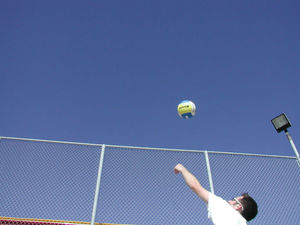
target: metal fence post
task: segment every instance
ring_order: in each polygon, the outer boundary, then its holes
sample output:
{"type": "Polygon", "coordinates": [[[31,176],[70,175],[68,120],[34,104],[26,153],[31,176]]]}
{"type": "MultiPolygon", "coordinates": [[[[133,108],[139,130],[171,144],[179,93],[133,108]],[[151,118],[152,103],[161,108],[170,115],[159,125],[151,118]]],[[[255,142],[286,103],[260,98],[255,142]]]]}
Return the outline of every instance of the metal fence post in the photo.
{"type": "Polygon", "coordinates": [[[91,221],[91,225],[94,225],[95,223],[96,212],[98,203],[98,199],[100,186],[101,177],[103,164],[104,158],[105,149],[105,145],[103,144],[102,146],[100,160],[99,162],[98,173],[96,186],[94,200],[93,208],[91,221]]]}
{"type": "Polygon", "coordinates": [[[298,164],[299,168],[300,166],[300,159],[299,154],[295,145],[291,136],[288,132],[289,131],[285,130],[285,133],[294,151],[296,156],[296,160],[298,164]]]}
{"type": "Polygon", "coordinates": [[[204,152],[205,156],[206,163],[208,176],[210,188],[211,193],[214,194],[214,190],[212,176],[210,165],[208,153],[208,151],[206,151],[204,152]]]}

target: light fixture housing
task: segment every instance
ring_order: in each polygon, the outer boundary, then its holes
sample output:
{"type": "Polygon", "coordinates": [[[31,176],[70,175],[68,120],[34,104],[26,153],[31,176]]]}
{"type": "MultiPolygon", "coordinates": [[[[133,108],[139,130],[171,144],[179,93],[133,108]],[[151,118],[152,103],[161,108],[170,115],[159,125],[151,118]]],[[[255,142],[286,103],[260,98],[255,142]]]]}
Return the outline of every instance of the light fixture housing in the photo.
{"type": "Polygon", "coordinates": [[[283,113],[278,116],[272,119],[271,121],[274,127],[278,133],[282,131],[287,131],[287,128],[291,127],[291,124],[288,119],[286,115],[284,114],[286,113],[283,113]]]}

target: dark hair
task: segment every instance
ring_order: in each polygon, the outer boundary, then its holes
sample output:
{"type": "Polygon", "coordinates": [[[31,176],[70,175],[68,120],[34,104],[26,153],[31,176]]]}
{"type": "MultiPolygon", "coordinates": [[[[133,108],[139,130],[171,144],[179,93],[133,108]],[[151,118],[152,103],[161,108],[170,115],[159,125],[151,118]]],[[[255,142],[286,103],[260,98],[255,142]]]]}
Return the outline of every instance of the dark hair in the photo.
{"type": "Polygon", "coordinates": [[[250,197],[248,193],[244,193],[242,194],[243,198],[240,201],[243,206],[244,210],[241,213],[242,216],[248,221],[252,220],[257,214],[258,212],[258,207],[256,201],[251,197],[250,197]]]}

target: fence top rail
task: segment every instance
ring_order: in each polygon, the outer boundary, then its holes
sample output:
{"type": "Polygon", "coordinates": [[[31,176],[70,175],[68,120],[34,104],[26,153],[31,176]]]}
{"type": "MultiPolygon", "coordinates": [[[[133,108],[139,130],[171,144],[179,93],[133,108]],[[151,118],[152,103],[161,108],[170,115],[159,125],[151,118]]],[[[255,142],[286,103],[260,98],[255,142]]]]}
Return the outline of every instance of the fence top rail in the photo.
{"type": "MultiPolygon", "coordinates": [[[[183,152],[206,153],[204,152],[206,152],[210,154],[219,154],[234,155],[249,156],[266,157],[279,158],[296,159],[296,157],[292,156],[272,155],[262,154],[246,153],[228,152],[224,152],[208,150],[202,150],[182,149],[163,148],[151,147],[143,147],[131,146],[113,145],[109,145],[105,144],[105,147],[108,148],[125,148],[129,149],[146,150],[168,151],[183,152]]],[[[102,147],[104,144],[100,144],[84,143],[79,142],[59,141],[52,140],[38,139],[22,138],[12,137],[8,137],[0,136],[0,142],[2,138],[3,139],[12,140],[24,141],[39,142],[50,143],[65,144],[80,145],[87,146],[102,147]]]]}
{"type": "Polygon", "coordinates": [[[101,144],[84,143],[79,142],[75,142],[61,141],[50,140],[40,139],[23,138],[11,137],[6,137],[0,136],[0,141],[1,139],[14,140],[24,141],[39,142],[51,143],[64,144],[69,144],[78,145],[93,146],[100,147],[103,145],[101,144]]]}

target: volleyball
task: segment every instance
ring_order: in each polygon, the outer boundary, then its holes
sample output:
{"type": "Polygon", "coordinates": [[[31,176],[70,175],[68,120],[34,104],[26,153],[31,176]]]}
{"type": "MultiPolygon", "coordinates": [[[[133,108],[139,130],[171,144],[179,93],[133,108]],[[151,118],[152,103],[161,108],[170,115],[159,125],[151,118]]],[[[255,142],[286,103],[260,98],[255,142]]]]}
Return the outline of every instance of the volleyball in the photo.
{"type": "Polygon", "coordinates": [[[192,118],[195,114],[196,110],[196,106],[195,105],[192,101],[188,100],[183,100],[185,101],[180,102],[178,105],[177,109],[179,116],[185,119],[187,119],[192,118]]]}

